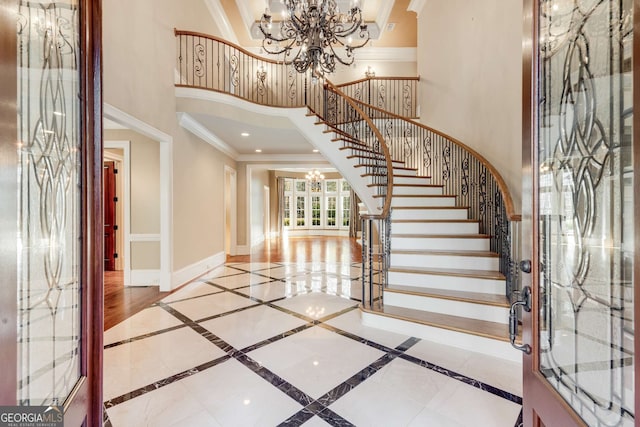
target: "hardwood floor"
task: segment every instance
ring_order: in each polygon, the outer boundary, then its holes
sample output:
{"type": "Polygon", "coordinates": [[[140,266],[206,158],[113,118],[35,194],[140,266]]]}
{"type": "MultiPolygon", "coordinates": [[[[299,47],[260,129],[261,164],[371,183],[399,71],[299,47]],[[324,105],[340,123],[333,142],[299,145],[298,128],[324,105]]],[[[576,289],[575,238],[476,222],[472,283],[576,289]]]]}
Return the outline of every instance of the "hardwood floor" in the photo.
{"type": "MultiPolygon", "coordinates": [[[[358,239],[344,237],[322,236],[306,236],[302,237],[273,238],[255,247],[251,255],[227,256],[227,262],[342,262],[346,263],[361,262],[361,247],[358,239]]],[[[143,309],[165,297],[171,292],[159,292],[158,286],[142,287],[123,287],[123,271],[105,271],[104,276],[104,330],[108,329],[143,309]]]]}
{"type": "Polygon", "coordinates": [[[361,247],[358,239],[346,237],[322,236],[300,236],[302,237],[274,238],[270,239],[255,247],[251,255],[227,256],[227,262],[315,262],[361,262],[361,247]]]}
{"type": "Polygon", "coordinates": [[[123,271],[104,271],[104,330],[108,329],[164,297],[170,292],[159,292],[158,286],[138,287],[124,287],[123,271]]]}

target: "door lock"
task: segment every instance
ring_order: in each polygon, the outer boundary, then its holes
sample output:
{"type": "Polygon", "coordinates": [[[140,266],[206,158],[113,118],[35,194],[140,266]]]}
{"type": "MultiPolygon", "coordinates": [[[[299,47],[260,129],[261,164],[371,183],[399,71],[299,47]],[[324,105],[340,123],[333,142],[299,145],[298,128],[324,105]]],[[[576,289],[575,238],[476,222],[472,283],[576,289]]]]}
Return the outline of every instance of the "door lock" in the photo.
{"type": "Polygon", "coordinates": [[[511,305],[509,319],[509,332],[511,345],[516,349],[522,351],[527,354],[531,354],[531,347],[527,344],[519,345],[515,343],[517,336],[518,318],[516,310],[520,306],[527,312],[531,312],[531,288],[526,285],[520,293],[520,298],[511,305]]]}

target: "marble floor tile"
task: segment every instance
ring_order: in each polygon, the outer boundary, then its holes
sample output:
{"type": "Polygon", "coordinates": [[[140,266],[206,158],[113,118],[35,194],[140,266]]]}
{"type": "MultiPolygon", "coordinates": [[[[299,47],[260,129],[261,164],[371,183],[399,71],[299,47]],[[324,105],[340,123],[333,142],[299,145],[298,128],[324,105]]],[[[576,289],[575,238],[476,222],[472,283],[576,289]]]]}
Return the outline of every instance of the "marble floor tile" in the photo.
{"type": "Polygon", "coordinates": [[[276,305],[309,317],[313,319],[320,319],[329,315],[357,305],[358,303],[348,299],[330,295],[319,292],[314,292],[306,294],[298,295],[288,299],[274,303],[276,305]]]}
{"type": "Polygon", "coordinates": [[[331,425],[320,418],[319,416],[313,416],[310,420],[301,425],[305,426],[303,427],[326,427],[331,425]]]}
{"type": "Polygon", "coordinates": [[[222,426],[275,426],[301,410],[302,406],[236,360],[232,359],[181,381],[190,396],[199,401],[222,426]]]}
{"type": "Polygon", "coordinates": [[[225,353],[189,327],[183,328],[109,348],[104,350],[104,397],[105,401],[169,377],[220,357],[225,353]]]}
{"type": "Polygon", "coordinates": [[[171,303],[170,306],[194,321],[215,315],[232,311],[241,308],[257,304],[255,301],[227,292],[220,293],[179,302],[171,303]]]}
{"type": "Polygon", "coordinates": [[[518,396],[522,396],[522,364],[506,360],[429,341],[423,339],[405,353],[458,373],[485,383],[518,396]]]}
{"type": "Polygon", "coordinates": [[[210,279],[209,282],[210,282],[227,289],[234,289],[248,286],[256,284],[264,283],[272,281],[270,278],[255,274],[249,273],[245,273],[237,275],[218,277],[210,279]]]}
{"type": "Polygon", "coordinates": [[[256,361],[312,397],[317,398],[328,392],[385,354],[371,347],[318,327],[313,327],[251,352],[247,354],[256,361]]]}
{"type": "Polygon", "coordinates": [[[113,427],[134,427],[151,426],[158,427],[189,426],[209,426],[213,427],[222,426],[206,410],[206,409],[195,397],[191,396],[187,390],[181,382],[176,382],[142,395],[110,408],[106,410],[113,427]]]}
{"type": "Polygon", "coordinates": [[[200,281],[196,281],[184,286],[166,297],[161,301],[166,302],[173,302],[212,294],[222,292],[224,291],[207,283],[200,281]]]}
{"type": "Polygon", "coordinates": [[[104,332],[104,344],[106,345],[153,332],[180,325],[183,323],[180,320],[163,309],[159,307],[152,306],[141,311],[104,332]]]}
{"type": "Polygon", "coordinates": [[[366,326],[362,324],[360,310],[354,310],[325,322],[330,325],[368,340],[385,346],[390,348],[394,348],[406,341],[410,337],[405,335],[400,334],[366,326]]]}
{"type": "Polygon", "coordinates": [[[251,263],[233,263],[227,264],[231,267],[247,271],[258,271],[267,269],[280,267],[283,263],[259,262],[255,262],[251,263]]]}
{"type": "Polygon", "coordinates": [[[249,287],[236,289],[236,292],[267,302],[283,298],[288,298],[297,295],[298,293],[297,289],[294,290],[291,286],[287,286],[284,282],[271,282],[263,284],[253,285],[249,287]]]}
{"type": "Polygon", "coordinates": [[[248,346],[276,336],[290,330],[294,329],[307,323],[303,320],[280,311],[266,306],[259,306],[236,313],[204,322],[201,325],[237,349],[242,349],[248,346]]]}
{"type": "Polygon", "coordinates": [[[206,273],[198,278],[197,281],[204,281],[219,277],[226,276],[241,274],[246,273],[245,271],[238,269],[226,265],[217,268],[206,273]]]}

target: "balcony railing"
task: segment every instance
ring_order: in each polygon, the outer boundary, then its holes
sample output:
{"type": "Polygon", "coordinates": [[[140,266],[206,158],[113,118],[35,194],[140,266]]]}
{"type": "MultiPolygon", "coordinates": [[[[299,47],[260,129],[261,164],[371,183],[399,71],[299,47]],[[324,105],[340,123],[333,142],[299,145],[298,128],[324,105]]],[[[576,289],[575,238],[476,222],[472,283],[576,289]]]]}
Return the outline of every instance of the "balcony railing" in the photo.
{"type": "Polygon", "coordinates": [[[506,294],[510,296],[516,285],[518,273],[516,266],[520,217],[516,214],[508,188],[497,170],[477,152],[449,136],[410,120],[417,115],[417,78],[371,78],[337,86],[296,72],[293,67],[282,62],[260,58],[247,51],[224,40],[205,34],[176,30],[178,79],[176,86],[205,89],[229,94],[255,103],[277,107],[307,107],[316,114],[352,152],[362,152],[360,165],[384,199],[384,209],[380,214],[363,218],[375,223],[362,225],[367,229],[368,249],[372,253],[365,268],[369,273],[368,279],[384,286],[389,257],[389,218],[393,180],[392,159],[405,162],[405,167],[416,168],[419,175],[432,177],[432,184],[444,185],[445,193],[458,195],[458,205],[469,207],[470,217],[481,222],[481,233],[489,234],[491,241],[491,250],[501,255],[500,270],[507,279],[506,294]]]}

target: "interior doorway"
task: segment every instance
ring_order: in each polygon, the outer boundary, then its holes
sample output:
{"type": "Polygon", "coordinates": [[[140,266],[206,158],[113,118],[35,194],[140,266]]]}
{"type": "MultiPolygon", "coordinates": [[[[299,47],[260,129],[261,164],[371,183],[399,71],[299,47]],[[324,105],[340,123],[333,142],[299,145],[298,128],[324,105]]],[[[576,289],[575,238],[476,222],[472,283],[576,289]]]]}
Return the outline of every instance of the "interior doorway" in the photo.
{"type": "Polygon", "coordinates": [[[236,186],[237,184],[236,171],[225,165],[224,188],[224,242],[225,254],[228,256],[236,255],[237,250],[236,221],[237,212],[236,195],[236,186]]]}

